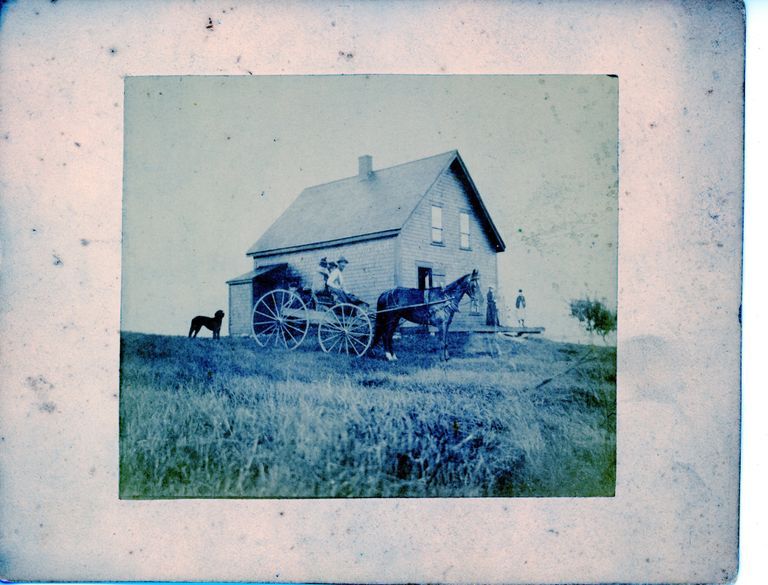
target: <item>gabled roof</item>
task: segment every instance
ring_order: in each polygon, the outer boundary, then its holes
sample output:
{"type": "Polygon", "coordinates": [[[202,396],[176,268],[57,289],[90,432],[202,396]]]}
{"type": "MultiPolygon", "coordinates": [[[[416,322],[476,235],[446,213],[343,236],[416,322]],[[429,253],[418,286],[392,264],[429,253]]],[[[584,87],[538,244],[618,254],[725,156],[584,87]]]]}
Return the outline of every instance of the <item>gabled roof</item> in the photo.
{"type": "Polygon", "coordinates": [[[460,172],[464,174],[470,195],[474,200],[489,237],[497,251],[503,251],[505,246],[486,209],[457,151],[453,151],[375,171],[367,177],[355,176],[307,188],[297,198],[249,250],[246,254],[258,257],[283,252],[289,252],[397,235],[417,206],[441,174],[455,162],[459,165],[460,172]]]}

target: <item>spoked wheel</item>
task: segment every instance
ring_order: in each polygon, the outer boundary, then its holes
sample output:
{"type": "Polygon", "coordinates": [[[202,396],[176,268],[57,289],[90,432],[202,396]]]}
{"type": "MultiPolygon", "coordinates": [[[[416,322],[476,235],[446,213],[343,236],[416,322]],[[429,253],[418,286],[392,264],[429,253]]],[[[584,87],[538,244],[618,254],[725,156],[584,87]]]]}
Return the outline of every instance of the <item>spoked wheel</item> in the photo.
{"type": "Polygon", "coordinates": [[[306,305],[296,293],[282,289],[276,289],[265,294],[256,301],[252,315],[252,335],[259,346],[264,347],[271,345],[277,347],[284,347],[291,350],[299,346],[305,337],[309,328],[306,305]]]}
{"type": "Polygon", "coordinates": [[[357,306],[346,303],[340,303],[327,310],[322,321],[318,327],[318,334],[320,345],[324,352],[343,353],[356,356],[362,356],[370,346],[373,335],[373,326],[366,312],[357,306]]]}

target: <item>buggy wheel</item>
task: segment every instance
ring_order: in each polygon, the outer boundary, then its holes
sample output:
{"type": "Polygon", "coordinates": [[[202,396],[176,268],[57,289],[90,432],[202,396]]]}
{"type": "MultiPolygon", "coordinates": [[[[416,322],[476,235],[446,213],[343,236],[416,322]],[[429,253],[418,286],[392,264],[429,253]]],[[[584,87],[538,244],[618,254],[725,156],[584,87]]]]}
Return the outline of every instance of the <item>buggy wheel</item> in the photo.
{"type": "Polygon", "coordinates": [[[306,305],[296,293],[282,289],[276,289],[265,294],[256,301],[252,314],[252,334],[257,344],[262,347],[270,346],[281,347],[291,350],[299,346],[304,339],[309,328],[306,305]]]}
{"type": "Polygon", "coordinates": [[[364,355],[370,346],[373,335],[373,326],[366,312],[357,306],[346,303],[339,303],[328,309],[318,327],[318,335],[321,348],[327,353],[344,353],[358,357],[364,355]]]}

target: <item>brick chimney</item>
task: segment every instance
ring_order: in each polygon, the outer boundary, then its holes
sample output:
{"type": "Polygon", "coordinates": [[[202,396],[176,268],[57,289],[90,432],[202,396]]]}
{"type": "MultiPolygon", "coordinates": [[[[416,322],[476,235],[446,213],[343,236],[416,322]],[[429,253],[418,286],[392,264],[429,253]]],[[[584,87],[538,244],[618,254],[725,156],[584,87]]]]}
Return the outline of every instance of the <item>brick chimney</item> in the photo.
{"type": "Polygon", "coordinates": [[[372,157],[369,155],[364,155],[359,157],[359,177],[364,179],[368,179],[373,172],[372,165],[372,157]]]}

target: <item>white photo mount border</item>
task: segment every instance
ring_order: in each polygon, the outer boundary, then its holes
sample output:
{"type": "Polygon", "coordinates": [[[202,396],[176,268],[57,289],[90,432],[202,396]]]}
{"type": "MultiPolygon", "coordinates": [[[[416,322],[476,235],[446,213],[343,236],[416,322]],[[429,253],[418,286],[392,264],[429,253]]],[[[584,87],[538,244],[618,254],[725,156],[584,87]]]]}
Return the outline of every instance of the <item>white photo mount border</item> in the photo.
{"type": "Polygon", "coordinates": [[[3,8],[0,52],[3,213],[1,226],[3,327],[0,411],[3,450],[0,454],[0,574],[13,580],[248,580],[362,582],[724,582],[734,578],[737,565],[739,450],[744,17],[740,2],[552,2],[294,3],[94,3],[75,1],[6,4],[3,8]],[[123,79],[133,75],[357,74],[616,74],[619,78],[620,163],[618,389],[618,461],[616,497],[589,499],[307,500],[213,500],[119,501],[117,486],[123,79]]]}

